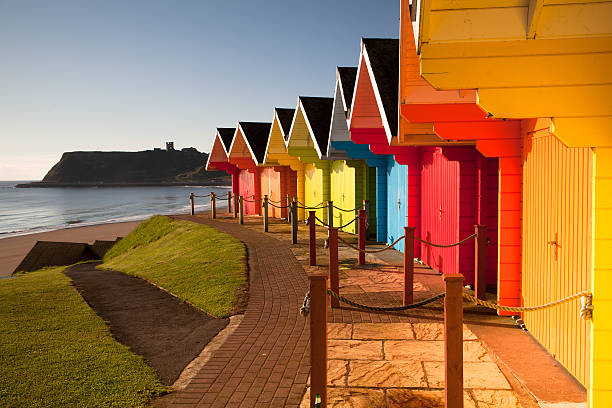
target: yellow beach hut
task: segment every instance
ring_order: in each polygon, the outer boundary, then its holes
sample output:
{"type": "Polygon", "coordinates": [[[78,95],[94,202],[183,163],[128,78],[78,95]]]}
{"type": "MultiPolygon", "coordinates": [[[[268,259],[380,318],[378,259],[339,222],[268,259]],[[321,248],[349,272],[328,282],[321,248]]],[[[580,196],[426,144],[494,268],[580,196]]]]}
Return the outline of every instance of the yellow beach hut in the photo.
{"type": "MultiPolygon", "coordinates": [[[[522,196],[521,215],[522,225],[521,244],[518,248],[522,272],[520,293],[524,305],[542,304],[582,291],[593,292],[593,320],[586,321],[579,318],[580,305],[573,302],[548,310],[525,314],[524,318],[529,332],[587,388],[590,407],[612,406],[612,308],[612,112],[610,75],[612,68],[612,3],[590,0],[580,2],[529,0],[473,1],[468,9],[462,2],[412,1],[410,14],[420,57],[421,75],[438,90],[477,89],[477,103],[491,118],[521,120],[520,137],[507,141],[507,149],[520,151],[520,167],[518,189],[522,196]]],[[[408,9],[408,1],[404,0],[402,9],[408,9]]],[[[500,199],[500,211],[505,203],[500,199]]]]}
{"type": "MultiPolygon", "coordinates": [[[[297,181],[298,200],[304,207],[321,207],[326,205],[327,201],[331,200],[330,181],[330,161],[326,158],[333,103],[333,98],[319,97],[307,97],[299,96],[289,136],[286,144],[289,156],[297,157],[303,164],[302,171],[298,170],[297,181]],[[303,181],[303,196],[300,196],[301,184],[301,177],[303,181]]],[[[317,210],[317,217],[327,224],[327,211],[324,207],[317,210]]],[[[307,215],[301,208],[298,212],[298,218],[302,219],[307,215]]]]}

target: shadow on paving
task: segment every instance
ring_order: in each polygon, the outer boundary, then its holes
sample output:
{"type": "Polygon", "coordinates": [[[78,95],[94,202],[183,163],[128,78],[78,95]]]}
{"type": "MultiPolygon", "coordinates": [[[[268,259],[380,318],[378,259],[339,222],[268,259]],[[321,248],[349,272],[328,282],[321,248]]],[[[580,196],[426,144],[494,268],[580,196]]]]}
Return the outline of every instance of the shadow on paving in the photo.
{"type": "Polygon", "coordinates": [[[77,290],[94,311],[107,322],[114,337],[123,344],[131,348],[133,352],[144,357],[149,365],[156,370],[163,384],[170,385],[178,378],[182,371],[201,351],[214,336],[228,324],[229,319],[216,319],[200,311],[141,279],[115,271],[94,269],[101,262],[94,262],[71,266],[64,273],[71,278],[77,290]]]}

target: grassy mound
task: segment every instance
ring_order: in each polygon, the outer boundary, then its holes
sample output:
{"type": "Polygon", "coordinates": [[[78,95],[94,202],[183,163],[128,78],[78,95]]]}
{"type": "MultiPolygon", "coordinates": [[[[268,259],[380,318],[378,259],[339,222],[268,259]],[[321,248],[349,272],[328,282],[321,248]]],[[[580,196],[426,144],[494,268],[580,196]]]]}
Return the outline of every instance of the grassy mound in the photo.
{"type": "Polygon", "coordinates": [[[146,406],[152,397],[162,394],[167,390],[158,379],[154,370],[147,365],[141,357],[134,354],[128,348],[115,341],[103,320],[95,314],[72,286],[70,279],[61,272],[65,267],[53,267],[0,281],[0,321],[3,325],[0,334],[0,406],[7,407],[142,407],[146,406]]]}
{"type": "Polygon", "coordinates": [[[101,268],[116,270],[145,279],[169,291],[215,317],[226,317],[241,310],[244,299],[238,299],[237,294],[246,284],[246,250],[243,244],[235,238],[204,225],[160,216],[155,216],[141,224],[131,233],[115,245],[106,255],[101,268]]]}

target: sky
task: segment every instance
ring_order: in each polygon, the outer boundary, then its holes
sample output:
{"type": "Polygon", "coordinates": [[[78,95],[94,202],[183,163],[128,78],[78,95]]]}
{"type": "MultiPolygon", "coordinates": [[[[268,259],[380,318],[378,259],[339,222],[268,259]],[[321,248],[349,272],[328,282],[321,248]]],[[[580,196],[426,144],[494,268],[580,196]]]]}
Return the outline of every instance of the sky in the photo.
{"type": "Polygon", "coordinates": [[[333,96],[336,66],[357,66],[361,37],[397,38],[399,34],[399,0],[315,0],[308,1],[221,0],[145,0],[73,0],[0,0],[0,180],[40,180],[65,151],[90,150],[136,151],[165,146],[165,141],[174,141],[177,148],[192,146],[209,153],[216,127],[234,127],[237,121],[272,121],[274,107],[295,107],[298,96],[333,96]]]}

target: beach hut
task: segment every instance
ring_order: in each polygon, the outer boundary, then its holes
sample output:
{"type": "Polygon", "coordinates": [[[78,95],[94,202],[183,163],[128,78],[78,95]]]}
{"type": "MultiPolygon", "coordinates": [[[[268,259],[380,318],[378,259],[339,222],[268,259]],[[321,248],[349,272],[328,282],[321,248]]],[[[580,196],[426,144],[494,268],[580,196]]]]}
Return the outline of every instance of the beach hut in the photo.
{"type": "MultiPolygon", "coordinates": [[[[517,303],[529,305],[546,303],[584,290],[593,292],[594,319],[589,321],[580,319],[576,301],[552,309],[525,314],[524,319],[529,332],[588,389],[589,405],[595,407],[612,405],[612,357],[608,346],[612,340],[612,274],[612,182],[612,105],[609,100],[612,90],[609,79],[612,66],[612,2],[588,1],[558,4],[539,1],[520,3],[506,1],[481,3],[469,8],[447,3],[442,11],[432,2],[402,3],[402,31],[414,26],[416,45],[419,51],[421,74],[434,88],[444,90],[477,89],[478,96],[470,110],[481,109],[481,115],[494,121],[442,122],[435,124],[436,134],[446,139],[474,140],[479,151],[499,158],[499,242],[500,264],[512,258],[509,269],[520,278],[514,291],[517,303]]],[[[411,97],[411,103],[400,108],[408,116],[419,98],[411,97]]]]}
{"type": "Polygon", "coordinates": [[[244,199],[244,210],[247,215],[261,214],[261,169],[258,165],[263,163],[265,151],[270,133],[271,123],[255,122],[238,122],[234,137],[228,155],[229,162],[235,165],[240,171],[238,175],[239,190],[240,194],[244,199]]]}
{"type": "MultiPolygon", "coordinates": [[[[347,153],[347,149],[351,149],[356,145],[351,141],[347,123],[347,119],[350,112],[357,69],[356,67],[338,67],[336,71],[336,82],[329,139],[327,149],[327,157],[332,160],[330,172],[331,182],[331,199],[336,207],[347,210],[362,207],[363,200],[367,200],[369,206],[368,235],[376,233],[376,168],[368,166],[365,160],[356,160],[347,153]]],[[[344,225],[356,216],[354,212],[341,211],[334,209],[334,226],[344,225]]],[[[352,233],[358,233],[358,223],[354,223],[343,230],[352,233]]]]}
{"type": "MultiPolygon", "coordinates": [[[[333,103],[333,98],[319,97],[307,97],[299,96],[295,113],[286,145],[288,154],[299,159],[302,164],[301,169],[297,171],[297,184],[298,200],[304,207],[322,207],[331,199],[330,188],[330,162],[326,157],[333,103]]],[[[317,210],[317,217],[327,224],[327,210],[323,208],[317,210]]],[[[305,211],[301,208],[298,212],[298,219],[304,219],[305,211]]]]}
{"type": "MultiPolygon", "coordinates": [[[[284,158],[288,157],[286,143],[295,111],[295,109],[279,108],[275,108],[273,121],[271,127],[263,163],[264,166],[261,171],[262,176],[261,191],[262,198],[266,193],[276,206],[286,206],[286,196],[297,197],[297,173],[288,165],[281,165],[279,161],[279,157],[284,158]]],[[[284,218],[289,214],[286,208],[277,208],[271,205],[269,208],[269,216],[276,218],[284,218]]]]}
{"type": "Polygon", "coordinates": [[[232,176],[232,194],[239,195],[239,178],[238,176],[240,171],[236,165],[230,163],[228,158],[229,152],[236,130],[235,128],[217,128],[211,151],[209,155],[205,169],[208,171],[218,170],[225,171],[232,176]]]}

